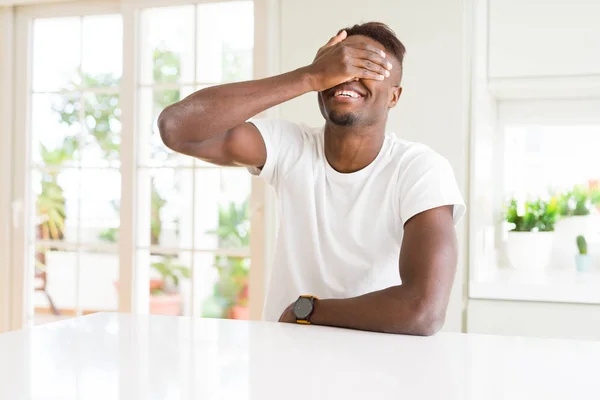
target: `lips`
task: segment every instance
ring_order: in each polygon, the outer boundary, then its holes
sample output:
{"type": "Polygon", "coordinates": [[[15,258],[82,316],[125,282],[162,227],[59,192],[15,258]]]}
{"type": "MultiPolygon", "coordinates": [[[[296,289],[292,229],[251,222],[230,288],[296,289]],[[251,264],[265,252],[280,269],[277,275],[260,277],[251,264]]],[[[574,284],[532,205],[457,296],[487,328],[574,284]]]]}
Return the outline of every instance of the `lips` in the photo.
{"type": "Polygon", "coordinates": [[[336,90],[334,94],[335,97],[343,97],[358,98],[362,97],[359,93],[353,90],[336,90]]]}
{"type": "Polygon", "coordinates": [[[349,84],[342,84],[329,90],[328,96],[341,100],[347,99],[346,100],[360,99],[366,96],[365,91],[357,85],[349,84]]]}

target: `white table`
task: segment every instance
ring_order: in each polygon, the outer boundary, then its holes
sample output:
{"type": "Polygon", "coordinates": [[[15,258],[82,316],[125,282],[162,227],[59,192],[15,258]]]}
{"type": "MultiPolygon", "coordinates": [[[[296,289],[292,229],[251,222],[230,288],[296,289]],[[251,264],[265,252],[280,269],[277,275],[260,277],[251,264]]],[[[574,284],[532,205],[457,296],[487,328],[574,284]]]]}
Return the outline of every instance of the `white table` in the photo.
{"type": "Polygon", "coordinates": [[[441,333],[429,338],[379,334],[321,327],[271,323],[110,314],[96,314],[79,318],[0,335],[0,399],[103,399],[254,399],[259,400],[284,399],[487,399],[600,399],[600,342],[591,342],[441,333]]]}

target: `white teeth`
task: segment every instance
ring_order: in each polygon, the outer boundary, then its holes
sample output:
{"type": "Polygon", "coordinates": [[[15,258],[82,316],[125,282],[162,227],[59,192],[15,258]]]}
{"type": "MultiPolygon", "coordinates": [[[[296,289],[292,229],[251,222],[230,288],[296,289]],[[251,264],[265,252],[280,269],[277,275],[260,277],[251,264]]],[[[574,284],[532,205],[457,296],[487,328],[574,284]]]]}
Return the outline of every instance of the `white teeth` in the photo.
{"type": "Polygon", "coordinates": [[[339,90],[335,92],[335,96],[338,97],[346,97],[357,98],[361,97],[358,93],[354,91],[344,90],[339,90]]]}

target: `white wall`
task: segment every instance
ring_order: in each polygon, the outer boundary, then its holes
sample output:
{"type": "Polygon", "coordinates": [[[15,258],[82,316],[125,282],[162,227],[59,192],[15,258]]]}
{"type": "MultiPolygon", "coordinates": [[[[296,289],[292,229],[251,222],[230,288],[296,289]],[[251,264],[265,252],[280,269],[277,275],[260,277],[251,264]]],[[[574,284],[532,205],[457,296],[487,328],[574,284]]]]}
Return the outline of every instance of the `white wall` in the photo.
{"type": "Polygon", "coordinates": [[[480,300],[470,300],[468,308],[468,332],[473,333],[518,336],[526,336],[591,340],[600,340],[600,305],[568,304],[533,302],[480,300]]]}
{"type": "Polygon", "coordinates": [[[600,2],[596,0],[490,0],[490,39],[489,44],[490,76],[494,78],[515,77],[569,76],[600,74],[600,2]]]}
{"type": "MultiPolygon", "coordinates": [[[[463,2],[459,0],[423,0],[418,2],[406,0],[389,1],[377,0],[368,2],[353,0],[281,0],[281,71],[288,71],[310,63],[318,49],[341,28],[370,20],[378,20],[392,26],[407,49],[403,82],[403,94],[398,106],[390,114],[388,128],[404,139],[426,143],[448,158],[453,167],[462,193],[467,199],[468,136],[465,121],[467,109],[467,90],[464,72],[465,66],[463,35],[463,2]]],[[[462,255],[446,323],[445,330],[460,331],[462,326],[462,307],[463,303],[462,278],[466,257],[466,218],[458,228],[462,255]]],[[[314,125],[323,125],[315,94],[309,94],[281,106],[281,117],[314,125]]]]}

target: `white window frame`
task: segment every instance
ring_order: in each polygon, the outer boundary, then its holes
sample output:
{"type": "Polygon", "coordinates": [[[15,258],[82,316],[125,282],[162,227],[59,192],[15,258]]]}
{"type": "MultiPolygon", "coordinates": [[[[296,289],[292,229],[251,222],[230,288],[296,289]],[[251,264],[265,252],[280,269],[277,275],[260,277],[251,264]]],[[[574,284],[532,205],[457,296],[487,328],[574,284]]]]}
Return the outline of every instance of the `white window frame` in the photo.
{"type": "Polygon", "coordinates": [[[12,325],[11,318],[11,305],[14,301],[12,297],[11,266],[11,255],[12,249],[11,240],[12,218],[11,206],[12,198],[12,134],[13,112],[13,84],[14,70],[13,66],[14,42],[14,13],[12,7],[0,7],[0,189],[0,238],[0,333],[8,331],[12,325]]]}
{"type": "MultiPolygon", "coordinates": [[[[16,7],[16,31],[15,38],[16,48],[26,49],[18,52],[15,61],[15,106],[14,153],[24,157],[15,157],[13,161],[13,206],[16,207],[15,216],[17,222],[13,228],[13,252],[12,256],[13,274],[13,289],[23,292],[14,296],[12,305],[13,313],[12,330],[28,325],[32,320],[33,314],[32,290],[33,280],[32,266],[28,257],[28,245],[27,228],[30,222],[27,210],[31,193],[30,171],[31,167],[31,133],[29,124],[31,113],[30,102],[31,98],[32,34],[33,19],[40,18],[65,17],[87,15],[116,14],[120,13],[120,7],[118,3],[110,2],[101,3],[96,2],[87,4],[83,3],[71,4],[50,4],[16,7]],[[22,131],[26,134],[17,134],[22,131]]],[[[129,287],[124,287],[120,294],[128,295],[129,287]]]]}
{"type": "MultiPolygon", "coordinates": [[[[516,283],[517,291],[510,289],[511,284],[502,283],[499,291],[488,294],[488,286],[480,283],[483,276],[498,269],[497,252],[501,249],[502,233],[497,214],[503,200],[497,193],[503,193],[503,187],[498,185],[503,176],[504,125],[509,121],[526,123],[539,122],[554,124],[568,123],[575,124],[597,121],[597,106],[600,102],[600,75],[571,76],[495,78],[489,78],[489,2],[485,0],[470,0],[472,32],[474,39],[469,57],[471,70],[470,138],[469,215],[469,265],[467,277],[468,299],[487,299],[522,300],[522,291],[516,283]],[[525,104],[529,107],[518,107],[525,104]]],[[[551,294],[551,301],[563,301],[551,294]]],[[[535,301],[549,301],[540,297],[535,301]]]]}
{"type": "MultiPolygon", "coordinates": [[[[15,78],[14,93],[5,98],[14,99],[14,129],[8,124],[3,124],[0,133],[0,145],[14,138],[14,154],[23,154],[27,157],[13,159],[11,176],[0,175],[0,183],[8,179],[13,183],[13,192],[0,198],[0,205],[8,200],[15,210],[10,216],[15,224],[10,231],[12,252],[10,261],[6,261],[7,253],[0,254],[0,289],[9,285],[13,288],[5,311],[0,305],[0,331],[23,328],[28,322],[33,309],[30,297],[32,274],[24,267],[28,265],[26,228],[29,223],[25,209],[26,199],[30,199],[29,171],[30,167],[29,130],[31,79],[31,26],[34,18],[43,18],[106,14],[121,14],[123,19],[123,73],[120,96],[122,133],[135,132],[137,110],[136,97],[137,93],[139,13],[142,8],[218,2],[227,0],[110,0],[90,2],[79,0],[66,3],[56,3],[15,7],[14,12],[16,19],[15,26],[5,26],[5,19],[12,19],[12,10],[7,18],[4,13],[0,14],[0,32],[7,31],[14,34],[1,37],[6,38],[0,45],[0,51],[8,43],[20,49],[12,63],[15,78]],[[27,135],[19,135],[15,132],[27,132],[27,135]],[[12,316],[10,322],[5,315],[12,316]]],[[[142,314],[148,313],[149,295],[147,287],[148,277],[147,268],[137,268],[135,232],[137,233],[134,209],[136,202],[137,149],[134,135],[123,134],[121,145],[121,221],[119,251],[119,312],[142,314]]],[[[250,248],[251,265],[250,272],[250,319],[261,319],[266,278],[273,243],[275,210],[273,194],[260,178],[253,177],[250,205],[252,238],[250,248]]],[[[278,23],[279,17],[277,0],[255,0],[254,77],[264,77],[278,72],[277,64],[279,29],[278,23]]],[[[277,117],[277,109],[267,111],[264,116],[277,117]]],[[[12,110],[3,108],[1,112],[10,115],[12,110]]],[[[6,68],[5,62],[0,65],[0,71],[6,68]]],[[[0,225],[0,239],[3,233],[0,225]]]]}

